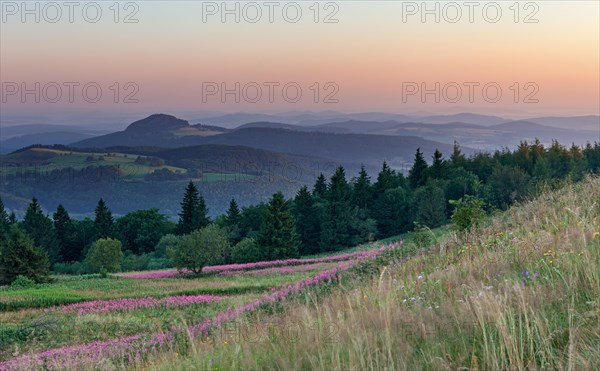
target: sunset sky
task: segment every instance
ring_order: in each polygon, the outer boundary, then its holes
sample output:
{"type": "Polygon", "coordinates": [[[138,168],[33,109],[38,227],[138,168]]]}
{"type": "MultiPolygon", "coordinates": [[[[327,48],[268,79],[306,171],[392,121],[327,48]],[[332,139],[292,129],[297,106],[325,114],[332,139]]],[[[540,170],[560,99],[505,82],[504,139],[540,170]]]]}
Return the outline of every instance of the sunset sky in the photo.
{"type": "MultiPolygon", "coordinates": [[[[448,22],[457,13],[444,2],[440,3],[440,22],[436,23],[433,14],[421,22],[421,13],[406,2],[378,1],[343,1],[327,7],[321,2],[318,24],[314,22],[313,2],[298,2],[303,13],[297,23],[286,21],[282,15],[283,2],[275,8],[273,24],[268,19],[268,8],[257,2],[263,12],[259,22],[249,23],[241,13],[240,23],[235,23],[233,14],[222,24],[220,12],[209,16],[206,11],[215,9],[198,1],[139,1],[134,17],[139,23],[124,23],[122,18],[136,8],[120,9],[119,22],[115,23],[111,2],[100,2],[103,13],[98,23],[85,22],[80,7],[74,10],[74,23],[69,23],[66,7],[58,23],[46,22],[43,13],[38,24],[31,15],[23,24],[20,12],[13,16],[13,8],[2,6],[0,69],[3,88],[2,111],[6,114],[45,113],[93,110],[116,112],[163,112],[222,111],[273,112],[293,110],[379,111],[403,113],[468,111],[508,116],[600,114],[600,1],[541,1],[520,5],[517,23],[513,1],[497,2],[503,12],[495,24],[483,17],[484,2],[473,10],[473,23],[469,21],[469,9],[461,5],[462,17],[455,23],[448,22]],[[81,91],[76,88],[74,102],[68,102],[66,86],[58,103],[35,103],[31,94],[23,104],[19,93],[7,95],[8,85],[25,83],[32,88],[37,81],[42,86],[50,82],[98,83],[104,94],[99,103],[89,103],[81,98],[81,91]],[[232,90],[238,81],[242,87],[248,83],[278,82],[272,103],[268,99],[268,88],[263,86],[262,97],[255,104],[242,98],[238,104],[230,94],[223,103],[220,94],[203,97],[203,83],[224,83],[232,90]],[[431,93],[424,101],[419,93],[403,98],[403,84],[414,83],[434,89],[436,81],[442,86],[453,82],[462,86],[463,97],[455,103],[441,96],[438,104],[431,93]],[[296,103],[289,103],[282,95],[281,86],[292,81],[302,88],[302,98],[296,103]],[[487,102],[480,88],[489,82],[502,88],[502,96],[496,104],[487,102]],[[134,90],[122,86],[133,81],[140,90],[133,97],[140,102],[123,104],[123,96],[134,90]],[[110,87],[116,82],[120,83],[119,103],[114,103],[110,87]],[[465,81],[478,83],[471,103],[465,81]],[[339,102],[325,103],[325,96],[339,88],[333,97],[339,102]],[[333,12],[337,23],[324,23],[323,18],[333,12]],[[529,92],[538,102],[524,102],[529,92]],[[320,96],[315,98],[315,82],[319,83],[320,96]],[[528,15],[538,23],[524,23],[528,15]],[[519,96],[515,97],[515,82],[519,83],[519,96]]],[[[495,17],[495,8],[488,8],[488,16],[495,17]]],[[[455,90],[450,87],[446,93],[454,98],[455,90]]],[[[56,14],[48,9],[49,18],[56,14]]],[[[256,14],[248,9],[250,18],[256,14]]],[[[255,97],[254,89],[247,93],[255,97]]]]}

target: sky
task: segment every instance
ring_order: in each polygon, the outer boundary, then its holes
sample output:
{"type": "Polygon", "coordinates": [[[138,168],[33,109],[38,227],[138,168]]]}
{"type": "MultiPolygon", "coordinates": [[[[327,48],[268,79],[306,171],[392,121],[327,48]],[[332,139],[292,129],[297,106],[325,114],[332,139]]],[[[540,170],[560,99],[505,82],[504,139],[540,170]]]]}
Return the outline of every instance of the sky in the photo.
{"type": "Polygon", "coordinates": [[[2,85],[2,115],[25,116],[34,113],[57,115],[71,112],[96,114],[172,112],[279,112],[298,110],[355,112],[436,113],[476,112],[511,117],[600,114],[600,1],[527,1],[470,2],[435,2],[369,1],[227,2],[225,10],[223,2],[175,1],[98,2],[76,2],[72,9],[62,3],[27,2],[25,10],[21,2],[1,1],[0,78],[2,85]]]}

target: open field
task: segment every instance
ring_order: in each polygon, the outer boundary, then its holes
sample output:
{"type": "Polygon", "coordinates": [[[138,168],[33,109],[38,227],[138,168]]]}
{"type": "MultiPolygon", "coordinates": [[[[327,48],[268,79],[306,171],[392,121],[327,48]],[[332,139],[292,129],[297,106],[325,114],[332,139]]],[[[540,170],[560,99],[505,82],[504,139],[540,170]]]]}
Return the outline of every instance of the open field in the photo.
{"type": "MultiPolygon", "coordinates": [[[[3,288],[0,292],[0,303],[2,310],[0,314],[0,360],[9,360],[27,354],[32,354],[100,342],[107,342],[134,337],[136,340],[161,334],[216,318],[234,308],[247,306],[269,297],[279,290],[307,281],[319,274],[349,263],[352,258],[363,258],[377,255],[371,252],[358,254],[341,255],[339,259],[328,259],[324,262],[301,264],[281,267],[274,263],[257,264],[257,269],[231,270],[231,266],[207,267],[209,272],[199,276],[181,275],[164,278],[154,272],[147,272],[145,279],[127,278],[135,273],[102,278],[96,275],[80,276],[58,276],[53,283],[24,288],[16,287],[3,288]]],[[[0,369],[28,368],[32,365],[26,362],[21,364],[0,363],[0,369]]]]}

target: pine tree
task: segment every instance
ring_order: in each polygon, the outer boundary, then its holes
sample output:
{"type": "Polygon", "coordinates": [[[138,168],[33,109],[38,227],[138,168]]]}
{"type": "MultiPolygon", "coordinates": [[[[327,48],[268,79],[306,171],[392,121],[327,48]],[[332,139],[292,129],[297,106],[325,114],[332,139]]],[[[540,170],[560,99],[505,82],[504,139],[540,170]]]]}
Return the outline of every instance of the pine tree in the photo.
{"type": "Polygon", "coordinates": [[[229,240],[232,244],[236,244],[242,240],[242,232],[240,227],[241,215],[237,202],[232,198],[230,202],[229,208],[225,215],[225,227],[226,227],[229,240]]]}
{"type": "Polygon", "coordinates": [[[94,222],[96,235],[96,239],[108,238],[112,238],[113,234],[113,230],[114,220],[111,212],[106,205],[104,200],[101,197],[95,209],[95,217],[94,222]]]}
{"type": "Polygon", "coordinates": [[[303,186],[297,193],[294,202],[294,215],[296,222],[296,227],[300,240],[299,251],[301,255],[313,254],[319,252],[320,226],[319,212],[315,204],[315,200],[306,186],[303,186]]]}
{"type": "Polygon", "coordinates": [[[414,213],[416,222],[427,227],[432,228],[440,226],[446,220],[446,200],[444,190],[433,184],[427,184],[429,185],[417,189],[413,196],[414,200],[414,213]]]}
{"type": "Polygon", "coordinates": [[[350,188],[345,178],[345,173],[344,168],[340,166],[336,170],[330,181],[326,196],[327,202],[321,234],[320,246],[322,251],[332,251],[341,249],[348,246],[351,238],[350,233],[352,217],[350,199],[350,188]]]}
{"type": "Polygon", "coordinates": [[[54,227],[58,243],[59,257],[64,261],[75,261],[79,256],[79,250],[76,255],[71,251],[72,243],[72,222],[66,209],[60,204],[53,216],[54,227]]]}
{"type": "Polygon", "coordinates": [[[446,163],[441,152],[437,148],[433,156],[433,161],[431,166],[429,169],[428,174],[429,178],[434,179],[445,179],[446,175],[446,163]]]}
{"type": "Polygon", "coordinates": [[[37,199],[34,197],[28,207],[22,225],[24,230],[33,240],[35,245],[40,247],[47,252],[51,263],[57,262],[59,257],[59,249],[58,244],[53,226],[52,220],[45,215],[37,199]]]}
{"type": "Polygon", "coordinates": [[[361,169],[359,173],[359,176],[353,184],[351,200],[353,205],[363,210],[368,210],[372,195],[372,191],[371,187],[370,178],[366,171],[364,166],[361,166],[361,169]]]}
{"type": "Polygon", "coordinates": [[[19,276],[25,276],[39,283],[48,282],[50,264],[47,253],[34,245],[34,241],[24,233],[17,225],[13,225],[10,230],[6,239],[0,241],[0,283],[11,283],[19,276]]]}
{"type": "Polygon", "coordinates": [[[450,162],[453,168],[454,167],[465,167],[467,163],[467,161],[460,148],[459,144],[455,140],[453,148],[453,152],[450,158],[450,162]]]}
{"type": "Polygon", "coordinates": [[[426,174],[428,167],[423,155],[419,148],[418,148],[415,155],[415,159],[413,165],[409,173],[408,179],[412,188],[414,189],[425,184],[426,180],[426,174]]]}
{"type": "Polygon", "coordinates": [[[7,236],[9,229],[10,225],[9,216],[5,209],[5,207],[1,198],[0,199],[0,240],[7,236]]]}
{"type": "Polygon", "coordinates": [[[186,234],[198,229],[202,228],[208,225],[210,221],[207,216],[208,211],[203,197],[199,193],[196,187],[192,181],[190,181],[185,191],[184,197],[181,203],[181,211],[178,226],[178,232],[181,234],[186,234]]]}
{"type": "Polygon", "coordinates": [[[380,237],[383,238],[393,236],[405,232],[410,229],[412,221],[412,215],[410,212],[410,200],[408,191],[403,188],[399,187],[398,188],[390,189],[378,198],[374,205],[373,212],[373,216],[377,223],[377,229],[380,237]]]}
{"type": "Polygon", "coordinates": [[[226,213],[226,225],[231,226],[239,224],[240,220],[241,217],[239,208],[237,203],[233,197],[230,202],[229,208],[226,213]]]}
{"type": "Polygon", "coordinates": [[[268,205],[268,212],[265,220],[262,225],[258,238],[258,243],[261,250],[261,255],[264,260],[270,260],[291,258],[295,258],[299,257],[298,247],[299,242],[294,219],[290,213],[285,208],[285,202],[283,194],[279,192],[273,195],[268,205]]]}
{"type": "Polygon", "coordinates": [[[323,173],[321,173],[318,177],[314,186],[313,191],[313,196],[321,198],[325,199],[324,198],[326,197],[327,189],[327,182],[325,177],[323,173]]]}
{"type": "Polygon", "coordinates": [[[373,191],[375,199],[381,196],[386,190],[391,189],[396,187],[396,178],[395,173],[388,165],[386,161],[384,161],[382,166],[382,170],[378,173],[377,180],[373,186],[373,191]]]}

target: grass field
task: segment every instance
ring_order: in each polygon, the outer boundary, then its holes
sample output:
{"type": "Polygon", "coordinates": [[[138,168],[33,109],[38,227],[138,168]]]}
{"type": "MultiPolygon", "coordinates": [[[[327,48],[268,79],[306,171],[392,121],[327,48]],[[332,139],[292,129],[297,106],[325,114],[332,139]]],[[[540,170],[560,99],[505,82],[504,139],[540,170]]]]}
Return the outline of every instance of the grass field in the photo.
{"type": "Polygon", "coordinates": [[[200,277],[140,278],[59,277],[56,283],[26,289],[8,288],[0,290],[0,302],[5,306],[0,316],[1,369],[151,369],[156,370],[229,369],[383,369],[472,370],[535,369],[596,370],[600,363],[600,177],[587,180],[489,218],[481,228],[463,235],[447,227],[432,231],[433,244],[421,247],[415,234],[404,235],[404,244],[392,244],[353,256],[352,251],[381,246],[380,242],[344,251],[349,260],[307,260],[308,264],[273,262],[251,266],[214,268],[200,277]],[[59,305],[96,299],[115,300],[144,297],[171,298],[182,294],[219,296],[214,301],[180,305],[119,309],[98,313],[76,313],[59,305]]]}
{"type": "MultiPolygon", "coordinates": [[[[311,264],[300,264],[288,267],[245,269],[241,271],[230,271],[216,267],[214,272],[196,276],[187,275],[165,278],[128,278],[126,274],[102,278],[97,275],[77,276],[55,276],[55,282],[31,287],[10,287],[0,289],[0,361],[20,358],[29,354],[38,354],[93,344],[111,342],[116,339],[149,338],[215,318],[233,308],[237,308],[263,299],[277,290],[304,281],[347,261],[336,261],[311,264]]],[[[27,369],[35,366],[30,363],[8,365],[0,362],[0,369],[27,369]]]]}

